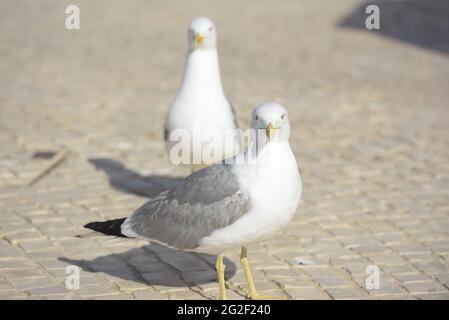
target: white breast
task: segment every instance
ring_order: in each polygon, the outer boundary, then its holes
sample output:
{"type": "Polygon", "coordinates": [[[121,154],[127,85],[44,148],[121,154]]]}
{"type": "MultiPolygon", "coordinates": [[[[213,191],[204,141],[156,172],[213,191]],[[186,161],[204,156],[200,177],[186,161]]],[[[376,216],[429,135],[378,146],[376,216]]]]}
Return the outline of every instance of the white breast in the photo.
{"type": "Polygon", "coordinates": [[[266,148],[263,163],[251,164],[237,169],[241,184],[247,191],[251,200],[251,210],[229,227],[214,231],[211,235],[202,239],[198,251],[212,253],[222,252],[228,248],[245,245],[263,240],[273,235],[291,221],[298,206],[302,190],[301,180],[295,159],[287,142],[282,144],[274,144],[270,148],[266,148]]]}
{"type": "MultiPolygon", "coordinates": [[[[193,147],[193,140],[190,144],[189,152],[194,155],[195,159],[200,159],[205,148],[208,146],[213,150],[217,150],[217,158],[212,162],[215,162],[234,155],[240,151],[240,145],[236,145],[235,140],[235,126],[231,107],[224,94],[221,82],[218,62],[218,58],[216,49],[208,50],[197,50],[190,53],[187,59],[183,81],[175,99],[170,108],[167,117],[165,127],[170,134],[177,129],[183,130],[191,140],[195,139],[203,141],[200,148],[193,147]],[[225,130],[229,130],[231,135],[225,136],[225,130]]],[[[167,150],[170,152],[178,141],[167,141],[167,150]]]]}

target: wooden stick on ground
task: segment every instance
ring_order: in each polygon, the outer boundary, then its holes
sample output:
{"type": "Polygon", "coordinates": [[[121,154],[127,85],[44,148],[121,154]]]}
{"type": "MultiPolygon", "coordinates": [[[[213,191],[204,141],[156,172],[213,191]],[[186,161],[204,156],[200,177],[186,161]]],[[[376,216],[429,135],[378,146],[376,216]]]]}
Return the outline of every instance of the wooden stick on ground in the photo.
{"type": "Polygon", "coordinates": [[[31,186],[44,176],[48,174],[49,173],[61,163],[66,159],[70,152],[67,150],[61,150],[54,156],[48,164],[44,167],[42,171],[41,171],[35,176],[27,183],[27,186],[31,186]]]}

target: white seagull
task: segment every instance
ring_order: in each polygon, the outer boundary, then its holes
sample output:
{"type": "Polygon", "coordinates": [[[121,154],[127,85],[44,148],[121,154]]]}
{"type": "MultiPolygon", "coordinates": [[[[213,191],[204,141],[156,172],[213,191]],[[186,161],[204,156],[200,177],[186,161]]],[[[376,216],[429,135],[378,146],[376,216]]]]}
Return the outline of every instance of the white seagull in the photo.
{"type": "Polygon", "coordinates": [[[235,131],[238,127],[234,110],[224,93],[221,81],[217,49],[217,34],[215,24],[206,17],[199,17],[191,22],[188,32],[189,49],[182,82],[174,100],[168,112],[164,129],[164,137],[172,162],[172,149],[177,156],[179,149],[174,150],[174,146],[179,142],[179,136],[175,134],[171,136],[177,128],[193,140],[182,145],[181,151],[186,153],[188,159],[194,164],[193,170],[208,164],[212,164],[235,155],[241,152],[242,144],[239,134],[235,131]],[[214,151],[206,161],[202,153],[206,144],[214,151]],[[203,134],[213,136],[207,139],[203,134]],[[200,132],[199,137],[195,132],[200,132]]]}
{"type": "Polygon", "coordinates": [[[202,169],[190,175],[173,188],[163,192],[155,198],[145,204],[121,224],[121,233],[128,237],[142,238],[158,242],[173,248],[198,252],[217,254],[216,266],[221,300],[226,298],[224,274],[223,254],[225,250],[241,246],[241,263],[246,277],[250,299],[269,299],[274,297],[258,295],[249,268],[246,245],[266,239],[273,235],[288,223],[293,218],[301,197],[302,185],[297,163],[289,145],[290,125],[286,108],[276,103],[265,103],[255,108],[252,113],[252,130],[257,131],[263,130],[263,135],[257,135],[244,153],[222,162],[202,169]]]}

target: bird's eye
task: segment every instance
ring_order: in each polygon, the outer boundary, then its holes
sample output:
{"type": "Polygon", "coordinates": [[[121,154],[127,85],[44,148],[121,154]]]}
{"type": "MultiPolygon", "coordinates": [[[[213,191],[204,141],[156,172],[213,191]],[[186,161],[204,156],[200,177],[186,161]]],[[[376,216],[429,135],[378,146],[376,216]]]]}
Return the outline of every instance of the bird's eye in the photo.
{"type": "Polygon", "coordinates": [[[259,119],[257,115],[256,114],[255,120],[258,121],[259,119]]]}
{"type": "Polygon", "coordinates": [[[282,120],[284,120],[286,116],[286,114],[283,114],[281,117],[282,120]]]}

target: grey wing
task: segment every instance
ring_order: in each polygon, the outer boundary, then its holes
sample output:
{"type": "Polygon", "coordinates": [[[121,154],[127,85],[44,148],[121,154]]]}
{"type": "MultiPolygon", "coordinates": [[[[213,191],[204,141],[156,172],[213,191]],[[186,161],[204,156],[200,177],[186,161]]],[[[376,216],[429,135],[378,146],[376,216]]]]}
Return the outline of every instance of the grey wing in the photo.
{"type": "Polygon", "coordinates": [[[145,238],[155,240],[180,249],[195,249],[203,237],[210,235],[213,231],[223,228],[232,224],[250,209],[250,200],[244,191],[240,190],[237,178],[228,165],[214,165],[196,172],[185,179],[172,189],[164,192],[154,199],[146,203],[124,222],[122,229],[123,234],[128,236],[145,238]]]}

